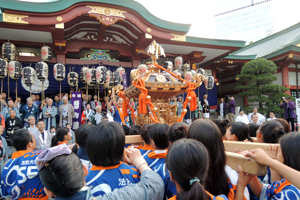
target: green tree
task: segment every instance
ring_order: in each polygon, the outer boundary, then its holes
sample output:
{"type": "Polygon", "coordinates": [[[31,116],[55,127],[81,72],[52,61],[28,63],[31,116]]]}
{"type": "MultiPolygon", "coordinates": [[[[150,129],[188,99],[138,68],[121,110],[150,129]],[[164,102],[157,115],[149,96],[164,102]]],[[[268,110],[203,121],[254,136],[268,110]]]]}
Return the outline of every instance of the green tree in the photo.
{"type": "MultiPolygon", "coordinates": [[[[287,95],[282,92],[289,90],[286,87],[274,84],[271,82],[277,80],[277,78],[274,74],[277,70],[276,64],[274,62],[261,58],[259,59],[250,61],[243,66],[241,72],[238,76],[241,83],[240,85],[236,87],[236,91],[239,91],[239,95],[244,97],[248,97],[248,102],[258,102],[259,107],[258,108],[259,112],[266,114],[272,111],[276,112],[280,112],[279,104],[282,97],[287,95]]],[[[251,109],[248,108],[244,110],[251,109]]]]}

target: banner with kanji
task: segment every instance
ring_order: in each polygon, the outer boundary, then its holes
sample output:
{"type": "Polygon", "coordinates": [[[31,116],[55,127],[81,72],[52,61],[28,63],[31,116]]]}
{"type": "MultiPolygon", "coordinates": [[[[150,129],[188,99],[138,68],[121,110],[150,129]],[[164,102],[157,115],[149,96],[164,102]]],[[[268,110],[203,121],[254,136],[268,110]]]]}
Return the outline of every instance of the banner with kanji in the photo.
{"type": "Polygon", "coordinates": [[[75,130],[78,129],[81,124],[81,106],[82,96],[82,92],[71,92],[72,106],[73,104],[75,116],[73,119],[73,123],[72,127],[74,131],[75,130]]]}

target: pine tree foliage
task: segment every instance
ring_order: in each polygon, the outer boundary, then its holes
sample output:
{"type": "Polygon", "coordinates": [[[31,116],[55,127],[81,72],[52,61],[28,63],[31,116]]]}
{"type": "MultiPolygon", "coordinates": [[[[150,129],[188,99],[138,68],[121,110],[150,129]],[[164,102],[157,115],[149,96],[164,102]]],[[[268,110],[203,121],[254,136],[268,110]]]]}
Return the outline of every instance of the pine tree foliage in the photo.
{"type": "Polygon", "coordinates": [[[286,87],[275,84],[272,84],[272,82],[277,80],[277,77],[273,74],[277,72],[277,68],[275,63],[269,60],[264,59],[259,57],[259,59],[248,62],[243,66],[241,72],[238,76],[241,83],[240,85],[236,87],[236,90],[239,91],[239,95],[244,97],[248,97],[248,102],[258,102],[258,109],[260,113],[267,114],[271,111],[278,112],[282,112],[279,106],[280,101],[282,96],[289,96],[282,92],[289,90],[286,87]]]}

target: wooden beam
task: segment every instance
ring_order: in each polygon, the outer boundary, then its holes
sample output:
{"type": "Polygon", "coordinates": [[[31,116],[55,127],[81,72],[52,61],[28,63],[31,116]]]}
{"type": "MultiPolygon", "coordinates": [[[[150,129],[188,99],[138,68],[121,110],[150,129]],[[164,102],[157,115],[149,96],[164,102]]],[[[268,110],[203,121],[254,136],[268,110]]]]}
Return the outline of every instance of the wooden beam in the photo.
{"type": "Polygon", "coordinates": [[[106,26],[102,24],[101,24],[98,30],[97,41],[97,42],[102,43],[103,43],[103,38],[104,34],[107,29],[107,26],[106,26]]]}
{"type": "Polygon", "coordinates": [[[240,150],[238,151],[243,151],[255,149],[260,148],[267,152],[268,152],[270,148],[270,144],[263,143],[249,142],[245,142],[227,141],[223,141],[225,149],[225,151],[231,152],[235,152],[236,149],[240,150]]]}
{"type": "Polygon", "coordinates": [[[125,139],[125,144],[138,143],[142,143],[141,136],[139,135],[133,135],[129,136],[126,136],[125,139]]]}
{"type": "Polygon", "coordinates": [[[228,152],[226,150],[226,165],[227,165],[238,172],[238,166],[240,165],[242,168],[244,173],[253,175],[258,176],[264,175],[267,174],[267,166],[262,165],[256,162],[255,160],[240,154],[236,153],[228,152]]]}

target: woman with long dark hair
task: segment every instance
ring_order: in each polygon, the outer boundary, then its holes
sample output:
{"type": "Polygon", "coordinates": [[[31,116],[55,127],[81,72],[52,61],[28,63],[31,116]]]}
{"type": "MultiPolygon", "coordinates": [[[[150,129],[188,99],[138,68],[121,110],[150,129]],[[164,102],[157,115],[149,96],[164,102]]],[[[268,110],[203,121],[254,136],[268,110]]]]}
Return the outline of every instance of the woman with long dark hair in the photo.
{"type": "MultiPolygon", "coordinates": [[[[203,143],[203,144],[207,149],[209,153],[209,158],[210,162],[209,166],[208,175],[202,184],[205,186],[205,190],[215,196],[220,194],[224,194],[230,199],[234,199],[235,192],[233,188],[237,185],[238,173],[226,165],[226,158],[224,146],[222,139],[222,135],[219,129],[211,120],[204,119],[199,119],[192,123],[188,131],[188,138],[195,139],[203,143]]],[[[244,193],[245,197],[249,200],[249,193],[246,187],[244,193]]]]}
{"type": "Polygon", "coordinates": [[[52,138],[51,143],[51,147],[58,145],[65,144],[69,145],[68,144],[68,140],[69,141],[72,139],[71,134],[69,131],[70,130],[64,127],[60,127],[62,128],[58,128],[55,135],[52,138]]]}

